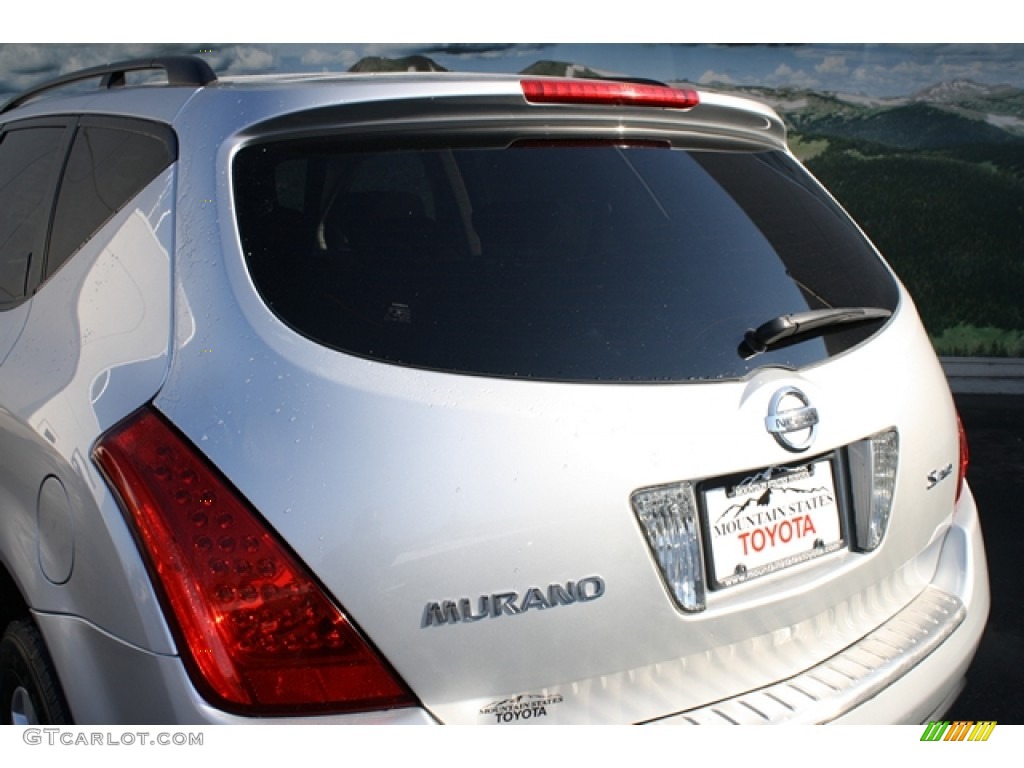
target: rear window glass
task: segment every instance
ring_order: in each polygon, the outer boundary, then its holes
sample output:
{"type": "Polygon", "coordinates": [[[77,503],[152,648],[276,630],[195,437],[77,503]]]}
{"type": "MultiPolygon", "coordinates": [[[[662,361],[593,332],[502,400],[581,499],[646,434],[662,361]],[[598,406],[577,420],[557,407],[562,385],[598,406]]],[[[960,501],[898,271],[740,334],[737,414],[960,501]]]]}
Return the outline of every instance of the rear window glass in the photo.
{"type": "Polygon", "coordinates": [[[899,294],[892,277],[859,232],[795,162],[782,152],[692,151],[664,147],[550,143],[503,147],[353,150],[342,144],[308,140],[251,145],[235,157],[234,182],[242,246],[255,284],[268,306],[293,329],[327,346],[372,359],[443,371],[562,381],[671,381],[740,377],[759,365],[807,366],[852,347],[878,329],[879,322],[847,327],[747,359],[739,350],[746,331],[783,314],[827,307],[869,306],[895,309],[899,294]]]}

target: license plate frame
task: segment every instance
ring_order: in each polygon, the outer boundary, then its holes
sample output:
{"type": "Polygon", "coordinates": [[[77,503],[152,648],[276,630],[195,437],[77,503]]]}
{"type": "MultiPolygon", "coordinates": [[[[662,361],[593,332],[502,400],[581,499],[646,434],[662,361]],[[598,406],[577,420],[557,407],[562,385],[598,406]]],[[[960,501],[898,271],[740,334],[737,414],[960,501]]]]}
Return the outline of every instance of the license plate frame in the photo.
{"type": "Polygon", "coordinates": [[[838,456],[832,453],[792,465],[774,466],[748,473],[719,478],[702,483],[699,488],[701,520],[709,586],[716,589],[727,588],[778,572],[847,548],[848,540],[842,478],[838,456]]]}

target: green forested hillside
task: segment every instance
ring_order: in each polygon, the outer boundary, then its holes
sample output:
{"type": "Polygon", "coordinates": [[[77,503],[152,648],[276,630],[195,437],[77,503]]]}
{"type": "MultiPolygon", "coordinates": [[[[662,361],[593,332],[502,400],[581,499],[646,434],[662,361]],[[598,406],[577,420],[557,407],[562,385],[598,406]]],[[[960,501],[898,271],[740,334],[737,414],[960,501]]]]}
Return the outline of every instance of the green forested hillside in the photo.
{"type": "Polygon", "coordinates": [[[995,327],[1010,332],[1024,329],[1024,145],[973,146],[929,152],[906,152],[875,144],[818,137],[816,154],[807,164],[860,223],[913,293],[928,330],[935,336],[958,326],[995,327]]]}
{"type": "Polygon", "coordinates": [[[849,110],[826,113],[804,111],[790,116],[793,127],[802,133],[864,140],[905,149],[934,149],[982,144],[987,145],[1018,144],[1020,139],[981,119],[966,117],[953,111],[918,103],[882,109],[865,109],[854,115],[848,114],[849,110]]]}

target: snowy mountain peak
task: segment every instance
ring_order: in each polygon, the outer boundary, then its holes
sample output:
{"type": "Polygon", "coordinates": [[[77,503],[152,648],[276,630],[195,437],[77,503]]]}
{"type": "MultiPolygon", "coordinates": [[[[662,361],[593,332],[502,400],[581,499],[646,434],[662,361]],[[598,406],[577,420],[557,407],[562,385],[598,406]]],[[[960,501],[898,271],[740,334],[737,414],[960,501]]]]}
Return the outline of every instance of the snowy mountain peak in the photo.
{"type": "Polygon", "coordinates": [[[991,95],[1001,90],[1005,90],[1009,86],[993,86],[982,84],[966,79],[958,79],[939,83],[917,92],[910,98],[913,100],[934,103],[948,103],[991,95]]]}

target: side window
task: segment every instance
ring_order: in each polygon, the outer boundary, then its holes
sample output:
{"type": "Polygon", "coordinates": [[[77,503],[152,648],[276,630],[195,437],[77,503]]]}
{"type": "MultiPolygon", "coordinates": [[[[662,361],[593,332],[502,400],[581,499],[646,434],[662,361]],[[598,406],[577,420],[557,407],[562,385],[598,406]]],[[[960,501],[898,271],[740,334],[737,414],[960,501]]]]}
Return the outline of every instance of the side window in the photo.
{"type": "Polygon", "coordinates": [[[123,207],[173,160],[172,150],[165,139],[147,133],[107,126],[83,125],[76,134],[60,189],[48,253],[44,279],[51,275],[115,213],[123,207]]]}
{"type": "Polygon", "coordinates": [[[0,142],[0,307],[25,297],[28,270],[30,259],[40,254],[45,241],[45,232],[52,206],[57,171],[63,156],[61,151],[64,127],[36,127],[7,131],[0,142]]]}

